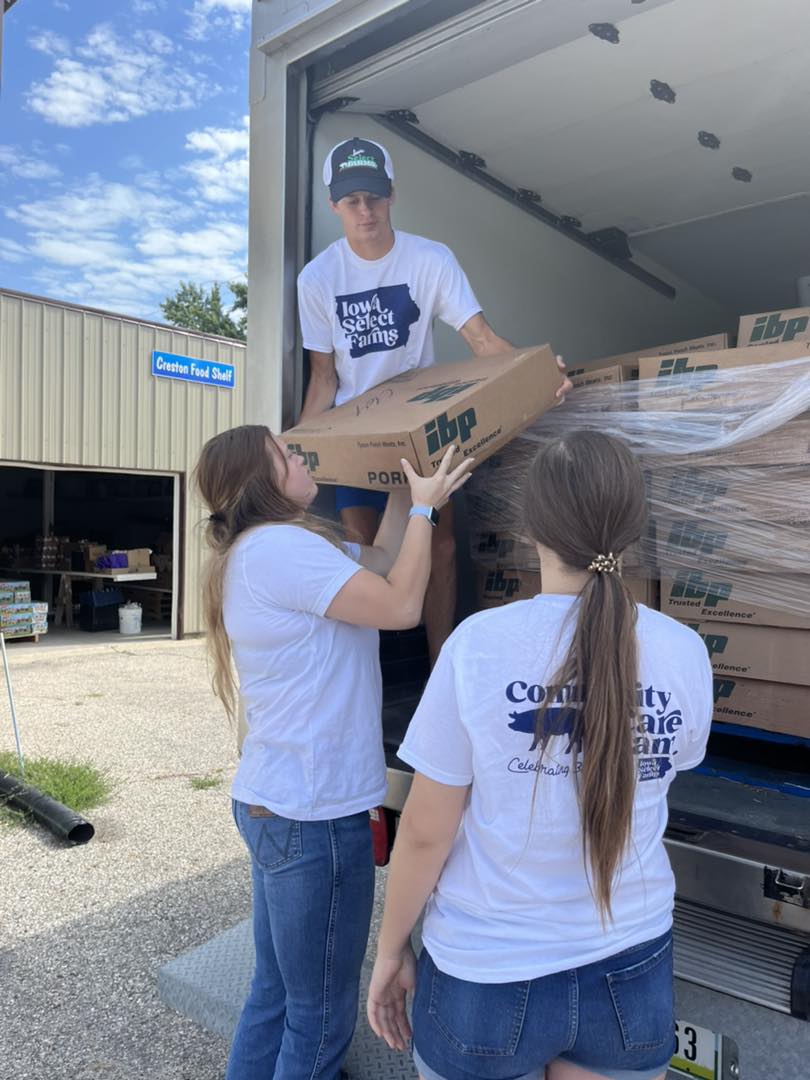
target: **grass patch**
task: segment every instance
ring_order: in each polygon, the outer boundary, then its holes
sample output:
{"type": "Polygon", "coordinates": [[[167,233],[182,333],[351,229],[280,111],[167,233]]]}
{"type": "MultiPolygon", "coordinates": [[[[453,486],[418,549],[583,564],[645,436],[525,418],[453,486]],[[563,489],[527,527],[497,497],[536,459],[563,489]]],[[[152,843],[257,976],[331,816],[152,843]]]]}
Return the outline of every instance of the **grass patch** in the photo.
{"type": "MultiPolygon", "coordinates": [[[[82,812],[100,805],[107,800],[112,790],[112,785],[104,773],[88,762],[69,762],[43,757],[39,758],[26,758],[24,781],[68,807],[78,812],[82,812]]],[[[16,754],[12,752],[0,752],[0,770],[14,776],[20,776],[19,764],[16,754]]],[[[19,811],[2,806],[2,796],[0,796],[3,816],[8,820],[18,821],[28,816],[19,811]]]]}
{"type": "Polygon", "coordinates": [[[204,790],[211,789],[220,785],[222,779],[221,775],[214,774],[206,776],[192,777],[190,780],[191,787],[195,790],[204,790]]]}

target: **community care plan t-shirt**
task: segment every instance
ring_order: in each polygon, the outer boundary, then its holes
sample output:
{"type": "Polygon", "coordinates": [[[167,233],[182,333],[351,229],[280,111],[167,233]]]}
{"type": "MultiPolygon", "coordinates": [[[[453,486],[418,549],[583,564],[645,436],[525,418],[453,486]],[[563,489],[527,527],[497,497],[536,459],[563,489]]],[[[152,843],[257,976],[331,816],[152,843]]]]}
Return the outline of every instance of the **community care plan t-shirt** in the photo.
{"type": "Polygon", "coordinates": [[[398,755],[422,774],[445,785],[472,785],[462,824],[424,918],[423,940],[440,971],[459,978],[488,983],[526,980],[588,964],[665,933],[671,925],[675,883],[662,839],[667,819],[666,792],[677,771],[694,767],[704,755],[713,709],[712,673],[705,645],[694,631],[645,606],[638,607],[639,675],[637,690],[639,728],[634,738],[637,782],[631,842],[612,896],[613,921],[603,925],[591,894],[582,855],[579,815],[572,773],[573,753],[567,733],[579,695],[568,686],[549,708],[544,723],[553,736],[541,763],[533,743],[536,714],[570,642],[574,597],[547,594],[473,615],[446,642],[398,755]],[[534,815],[530,817],[535,778],[537,782],[534,815]]]}
{"type": "Polygon", "coordinates": [[[323,617],[340,588],[360,569],[358,545],[345,545],[349,555],[318,535],[295,525],[280,524],[255,527],[237,541],[227,560],[224,597],[224,624],[232,645],[248,729],[232,790],[233,798],[249,804],[262,804],[279,815],[299,820],[322,820],[361,812],[381,803],[387,786],[381,727],[381,684],[378,631],[323,617]]]}
{"type": "Polygon", "coordinates": [[[364,260],[354,253],[344,237],[332,244],[304,268],[298,278],[298,295],[303,344],[307,350],[334,354],[338,381],[336,404],[340,404],[401,372],[433,364],[432,322],[437,316],[456,331],[481,310],[465,275],[452,252],[444,245],[412,234],[396,231],[393,249],[380,260],[364,260]]]}

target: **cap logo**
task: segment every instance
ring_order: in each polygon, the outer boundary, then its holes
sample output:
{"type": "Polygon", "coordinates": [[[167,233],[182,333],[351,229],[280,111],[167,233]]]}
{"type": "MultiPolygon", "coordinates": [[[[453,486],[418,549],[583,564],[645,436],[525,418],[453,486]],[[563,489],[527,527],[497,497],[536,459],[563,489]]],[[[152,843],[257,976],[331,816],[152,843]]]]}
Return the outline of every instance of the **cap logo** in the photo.
{"type": "Polygon", "coordinates": [[[353,152],[347,160],[339,164],[339,171],[359,167],[368,167],[375,170],[379,167],[376,159],[368,155],[364,151],[359,150],[353,152]]]}

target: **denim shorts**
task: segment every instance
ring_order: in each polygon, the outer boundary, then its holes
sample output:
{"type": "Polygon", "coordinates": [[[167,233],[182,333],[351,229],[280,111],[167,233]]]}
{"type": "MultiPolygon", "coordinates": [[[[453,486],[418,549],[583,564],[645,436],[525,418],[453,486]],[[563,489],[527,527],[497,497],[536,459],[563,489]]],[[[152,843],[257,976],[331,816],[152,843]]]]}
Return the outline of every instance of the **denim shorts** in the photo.
{"type": "Polygon", "coordinates": [[[586,966],[520,982],[483,984],[465,981],[440,972],[425,949],[420,956],[413,1009],[414,1061],[425,1080],[542,1080],[545,1065],[558,1058],[610,1080],[651,1080],[664,1072],[676,1048],[674,1013],[671,931],[662,936],[586,966]]]}

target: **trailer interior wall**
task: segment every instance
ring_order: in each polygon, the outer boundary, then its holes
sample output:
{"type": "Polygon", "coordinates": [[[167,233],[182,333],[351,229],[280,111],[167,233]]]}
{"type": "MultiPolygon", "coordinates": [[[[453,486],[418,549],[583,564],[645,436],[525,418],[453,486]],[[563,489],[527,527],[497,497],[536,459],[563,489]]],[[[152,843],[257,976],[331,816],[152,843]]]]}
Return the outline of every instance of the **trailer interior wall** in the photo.
{"type": "Polygon", "coordinates": [[[214,434],[244,422],[244,345],[240,342],[214,338],[7,291],[0,293],[0,461],[103,470],[168,473],[180,476],[182,580],[178,583],[182,606],[181,632],[194,633],[202,630],[199,582],[204,548],[200,523],[204,514],[188,482],[203,443],[214,434]],[[234,390],[152,376],[151,359],[153,349],[236,366],[234,390]]]}
{"type": "MultiPolygon", "coordinates": [[[[382,142],[391,152],[395,173],[396,198],[393,213],[394,226],[446,243],[455,252],[491,322],[499,333],[518,344],[551,343],[572,364],[607,355],[736,328],[736,312],[715,302],[650,259],[636,257],[636,262],[677,289],[675,300],[670,300],[506,202],[365,116],[338,112],[321,118],[314,141],[313,252],[318,252],[341,234],[340,221],[330,208],[320,174],[323,160],[335,142],[355,134],[382,142]]],[[[461,337],[438,323],[436,338],[437,356],[451,361],[468,354],[461,337]]]]}

